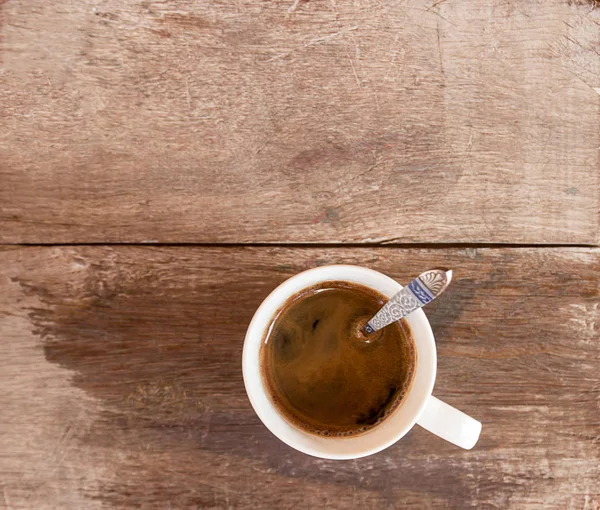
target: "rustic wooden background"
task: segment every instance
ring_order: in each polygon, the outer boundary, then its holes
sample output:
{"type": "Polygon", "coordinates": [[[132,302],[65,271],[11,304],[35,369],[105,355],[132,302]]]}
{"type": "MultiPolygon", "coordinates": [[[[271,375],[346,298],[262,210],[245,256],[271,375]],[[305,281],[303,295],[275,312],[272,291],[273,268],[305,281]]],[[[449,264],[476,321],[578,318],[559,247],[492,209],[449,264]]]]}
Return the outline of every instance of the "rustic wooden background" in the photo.
{"type": "Polygon", "coordinates": [[[542,0],[275,0],[271,1],[113,0],[0,0],[0,508],[314,509],[456,508],[573,509],[600,509],[600,14],[595,1],[542,0]],[[375,268],[403,282],[435,264],[454,268],[456,279],[445,295],[426,309],[438,342],[439,370],[435,394],[484,422],[481,440],[472,451],[463,451],[418,428],[381,454],[355,461],[325,461],[299,454],[274,438],[252,412],[241,378],[241,349],[246,326],[259,303],[281,281],[303,269],[331,263],[352,263],[375,268]]]}

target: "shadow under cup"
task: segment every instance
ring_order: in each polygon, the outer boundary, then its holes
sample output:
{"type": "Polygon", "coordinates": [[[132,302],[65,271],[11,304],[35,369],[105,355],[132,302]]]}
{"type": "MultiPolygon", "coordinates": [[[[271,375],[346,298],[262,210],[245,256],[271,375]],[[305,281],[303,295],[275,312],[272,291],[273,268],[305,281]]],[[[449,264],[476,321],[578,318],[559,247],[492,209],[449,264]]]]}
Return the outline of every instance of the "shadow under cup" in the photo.
{"type": "Polygon", "coordinates": [[[250,401],[259,418],[272,433],[288,445],[304,453],[318,457],[332,459],[353,459],[373,454],[384,449],[399,440],[413,427],[424,409],[427,400],[433,389],[436,371],[436,349],[432,331],[423,310],[417,310],[405,318],[411,329],[416,353],[415,372],[411,387],[401,403],[383,422],[359,435],[344,437],[327,437],[311,434],[289,423],[280,413],[273,403],[263,383],[260,368],[260,347],[278,310],[293,296],[304,289],[328,281],[345,281],[369,287],[389,298],[403,287],[387,276],[373,270],[357,266],[335,265],[315,268],[296,275],[284,282],[271,293],[258,308],[248,328],[244,343],[242,364],[244,383],[250,401]]]}

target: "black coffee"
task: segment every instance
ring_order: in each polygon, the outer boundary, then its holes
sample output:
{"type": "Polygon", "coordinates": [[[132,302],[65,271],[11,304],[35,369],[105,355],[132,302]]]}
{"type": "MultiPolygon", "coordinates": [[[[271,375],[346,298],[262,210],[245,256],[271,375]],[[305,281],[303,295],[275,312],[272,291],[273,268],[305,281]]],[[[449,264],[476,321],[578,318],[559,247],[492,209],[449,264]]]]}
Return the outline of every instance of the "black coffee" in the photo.
{"type": "Polygon", "coordinates": [[[261,348],[261,369],[263,381],[274,403],[288,420],[305,430],[317,434],[332,436],[343,436],[361,433],[378,424],[400,403],[412,380],[416,357],[409,326],[404,320],[390,325],[369,337],[370,342],[365,341],[361,328],[381,307],[388,300],[383,296],[361,285],[338,281],[320,284],[293,296],[277,314],[261,348]]]}

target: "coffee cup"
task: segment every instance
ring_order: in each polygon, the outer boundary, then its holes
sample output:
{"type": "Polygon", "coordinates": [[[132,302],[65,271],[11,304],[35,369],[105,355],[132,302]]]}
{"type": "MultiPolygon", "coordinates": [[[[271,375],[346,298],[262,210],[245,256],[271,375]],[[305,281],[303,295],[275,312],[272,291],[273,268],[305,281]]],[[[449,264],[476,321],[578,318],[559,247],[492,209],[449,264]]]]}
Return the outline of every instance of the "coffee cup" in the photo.
{"type": "Polygon", "coordinates": [[[359,435],[344,437],[326,437],[310,433],[289,422],[272,402],[261,374],[260,349],[277,313],[289,299],[303,290],[328,281],[344,281],[365,286],[390,298],[403,287],[390,277],[368,268],[346,265],[331,265],[318,267],[298,274],[285,281],[264,300],[255,313],[247,331],[244,343],[242,365],[245,388],[252,406],[264,425],[283,442],[304,453],[317,457],[329,459],[355,459],[376,453],[395,443],[408,433],[416,423],[432,433],[462,448],[470,449],[476,444],[482,428],[481,423],[432,395],[436,374],[437,362],[436,347],[433,332],[423,310],[417,310],[405,318],[412,332],[416,354],[415,371],[411,385],[401,404],[380,424],[359,435]]]}

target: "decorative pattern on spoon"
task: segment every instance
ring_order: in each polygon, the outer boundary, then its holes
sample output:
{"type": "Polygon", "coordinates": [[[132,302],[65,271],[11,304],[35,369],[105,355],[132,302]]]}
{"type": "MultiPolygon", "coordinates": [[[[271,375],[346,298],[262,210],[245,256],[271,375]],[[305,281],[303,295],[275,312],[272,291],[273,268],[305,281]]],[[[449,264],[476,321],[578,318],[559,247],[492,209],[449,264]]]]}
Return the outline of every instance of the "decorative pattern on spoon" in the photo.
{"type": "Polygon", "coordinates": [[[365,334],[370,334],[402,318],[425,305],[443,293],[451,281],[452,277],[452,270],[433,269],[425,272],[413,280],[392,297],[367,324],[364,328],[365,334]]]}

